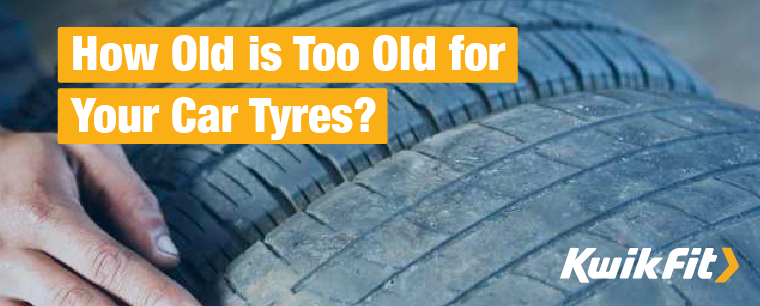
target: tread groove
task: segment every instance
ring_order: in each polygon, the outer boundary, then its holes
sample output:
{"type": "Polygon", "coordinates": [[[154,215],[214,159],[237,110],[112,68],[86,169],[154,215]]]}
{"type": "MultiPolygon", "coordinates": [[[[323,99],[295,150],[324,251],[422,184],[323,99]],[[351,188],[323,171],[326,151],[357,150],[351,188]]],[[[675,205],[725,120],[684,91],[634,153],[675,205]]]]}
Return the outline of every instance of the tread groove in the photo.
{"type": "Polygon", "coordinates": [[[588,299],[592,297],[591,293],[598,290],[602,290],[607,287],[609,283],[601,281],[597,281],[592,283],[587,286],[582,290],[575,292],[570,295],[562,301],[561,305],[568,306],[577,305],[588,299]]]}
{"type": "MultiPolygon", "coordinates": [[[[220,172],[228,178],[236,185],[242,189],[249,197],[254,197],[254,194],[250,191],[246,185],[239,181],[240,180],[223,169],[220,169],[220,172]]],[[[266,216],[275,226],[279,225],[279,222],[271,215],[270,211],[264,209],[266,216]]]]}
{"type": "Polygon", "coordinates": [[[439,123],[433,114],[431,110],[424,105],[417,103],[406,91],[402,89],[398,86],[394,86],[394,89],[399,92],[412,107],[417,111],[420,116],[422,116],[429,125],[433,130],[433,134],[438,133],[442,130],[439,123]]]}
{"type": "Polygon", "coordinates": [[[362,182],[358,181],[351,182],[362,188],[366,190],[371,193],[381,197],[382,198],[386,199],[389,197],[388,196],[375,189],[368,185],[362,182]]]}
{"type": "Polygon", "coordinates": [[[230,292],[231,292],[238,298],[247,306],[253,306],[245,295],[239,292],[232,282],[226,276],[222,276],[222,280],[224,284],[230,292]]]}
{"type": "MultiPolygon", "coordinates": [[[[246,241],[237,230],[233,228],[226,222],[224,222],[222,218],[201,199],[199,198],[197,194],[191,192],[187,194],[192,197],[207,214],[216,222],[219,227],[223,229],[234,239],[239,243],[243,243],[246,241]]],[[[224,246],[216,245],[220,249],[224,249],[224,246]]],[[[260,232],[257,226],[254,226],[255,229],[260,232]]]]}
{"type": "Polygon", "coordinates": [[[306,216],[311,219],[318,224],[319,224],[325,227],[331,231],[333,232],[337,232],[335,229],[326,222],[312,213],[307,210],[305,210],[303,211],[306,216]]]}
{"type": "Polygon", "coordinates": [[[746,192],[752,195],[758,200],[760,200],[760,194],[749,188],[747,188],[738,184],[722,179],[718,177],[713,178],[717,181],[735,188],[746,192]]]}
{"type": "MultiPolygon", "coordinates": [[[[747,264],[755,277],[760,277],[760,271],[758,271],[752,261],[743,253],[741,249],[737,248],[734,244],[734,243],[724,237],[721,237],[721,241],[725,243],[729,247],[736,253],[737,257],[745,263],[747,263],[747,264]]],[[[760,287],[756,281],[755,286],[756,287],[760,287]]]]}
{"type": "Polygon", "coordinates": [[[511,274],[517,276],[532,280],[537,282],[545,286],[553,289],[563,294],[567,294],[569,293],[567,290],[550,283],[545,280],[533,276],[528,274],[519,273],[519,272],[512,271],[511,274]]]}
{"type": "Polygon", "coordinates": [[[268,239],[262,239],[261,242],[264,247],[275,257],[289,267],[293,266],[292,265],[280,252],[276,250],[277,249],[266,240],[268,239]]]}
{"type": "Polygon", "coordinates": [[[256,145],[255,145],[251,147],[253,147],[255,151],[259,153],[260,154],[271,163],[277,167],[278,169],[284,173],[287,173],[287,169],[279,162],[271,156],[262,150],[256,145]]]}
{"type": "Polygon", "coordinates": [[[705,224],[709,224],[710,222],[694,214],[687,211],[682,208],[672,204],[661,201],[653,200],[649,200],[650,203],[657,205],[663,206],[668,208],[679,212],[686,216],[699,222],[700,223],[705,224]]]}
{"type": "Polygon", "coordinates": [[[674,284],[670,286],[683,301],[685,306],[694,306],[695,304],[687,297],[683,291],[674,284]]]}
{"type": "Polygon", "coordinates": [[[583,76],[580,71],[577,65],[572,61],[552,42],[548,39],[541,35],[536,36],[547,45],[567,66],[570,70],[573,75],[578,91],[585,91],[586,89],[583,83],[583,76]]]}
{"type": "Polygon", "coordinates": [[[287,153],[295,160],[299,163],[303,163],[304,162],[286,145],[280,144],[276,144],[281,148],[287,153]]]}
{"type": "MultiPolygon", "coordinates": [[[[257,172],[256,170],[244,164],[238,160],[236,160],[237,164],[247,170],[249,174],[250,174],[258,180],[277,202],[284,211],[297,211],[296,205],[292,202],[282,190],[274,186],[257,172]]],[[[261,237],[265,237],[266,233],[262,233],[261,237]]]]}
{"type": "Polygon", "coordinates": [[[688,131],[694,133],[700,133],[702,132],[698,130],[680,123],[674,121],[659,115],[652,116],[661,122],[671,125],[688,131]]]}
{"type": "Polygon", "coordinates": [[[342,183],[347,180],[344,175],[340,169],[339,165],[335,164],[330,157],[322,153],[313,145],[305,144],[306,147],[328,173],[328,175],[333,182],[337,185],[342,183]]]}

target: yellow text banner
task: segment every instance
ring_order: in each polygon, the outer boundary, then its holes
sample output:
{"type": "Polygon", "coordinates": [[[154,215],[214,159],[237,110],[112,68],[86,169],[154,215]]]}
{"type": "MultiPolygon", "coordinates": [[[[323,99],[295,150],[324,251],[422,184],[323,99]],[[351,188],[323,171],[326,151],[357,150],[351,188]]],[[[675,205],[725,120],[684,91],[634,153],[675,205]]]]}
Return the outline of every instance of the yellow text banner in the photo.
{"type": "Polygon", "coordinates": [[[306,143],[319,144],[383,144],[387,142],[387,90],[375,88],[324,88],[189,89],[170,88],[166,89],[60,89],[58,100],[58,135],[60,144],[259,144],[271,143],[294,144],[306,143]]]}
{"type": "Polygon", "coordinates": [[[287,28],[274,27],[260,28],[198,28],[176,27],[157,28],[83,27],[61,27],[58,34],[58,77],[60,82],[115,83],[355,83],[371,82],[418,83],[462,82],[501,83],[518,82],[518,30],[513,27],[427,27],[287,28]]]}

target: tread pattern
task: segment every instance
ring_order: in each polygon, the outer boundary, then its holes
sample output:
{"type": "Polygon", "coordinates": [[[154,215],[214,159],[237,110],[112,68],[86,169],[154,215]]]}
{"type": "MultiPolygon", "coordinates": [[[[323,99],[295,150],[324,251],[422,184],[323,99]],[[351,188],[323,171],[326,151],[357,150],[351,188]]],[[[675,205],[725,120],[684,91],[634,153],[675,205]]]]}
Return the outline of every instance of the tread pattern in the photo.
{"type": "MultiPolygon", "coordinates": [[[[233,262],[220,285],[222,305],[547,305],[604,305],[621,303],[621,293],[629,304],[690,305],[694,300],[710,304],[752,304],[760,297],[756,288],[757,270],[740,268],[727,286],[716,287],[708,280],[684,280],[676,274],[671,284],[657,280],[620,281],[594,280],[585,285],[574,279],[558,279],[569,247],[597,247],[596,256],[626,256],[628,247],[651,248],[661,254],[677,247],[733,247],[739,254],[740,266],[749,267],[759,259],[760,175],[760,116],[755,112],[698,98],[627,91],[605,91],[598,94],[577,94],[526,105],[441,133],[358,174],[352,182],[345,182],[282,224],[233,262]]],[[[711,271],[720,273],[726,266],[721,254],[711,271]]]]}
{"type": "Polygon", "coordinates": [[[180,221],[173,227],[180,231],[193,223],[203,225],[188,232],[200,230],[215,234],[198,241],[180,243],[180,249],[185,250],[186,262],[178,272],[180,280],[197,293],[213,281],[219,270],[246,247],[297,211],[301,211],[337,185],[354,180],[359,173],[396,153],[409,148],[430,136],[517,105],[580,91],[626,88],[687,92],[710,96],[712,91],[704,82],[649,40],[594,5],[576,1],[550,0],[535,1],[497,0],[466,1],[462,0],[398,0],[390,1],[314,0],[277,1],[263,0],[160,0],[152,2],[121,24],[127,26],[518,26],[520,30],[520,81],[514,84],[162,84],[93,84],[97,87],[334,87],[383,87],[389,90],[389,136],[387,145],[151,145],[126,147],[135,166],[155,189],[174,193],[163,201],[171,221],[177,215],[180,221]],[[198,242],[205,247],[198,251],[198,242]]]}

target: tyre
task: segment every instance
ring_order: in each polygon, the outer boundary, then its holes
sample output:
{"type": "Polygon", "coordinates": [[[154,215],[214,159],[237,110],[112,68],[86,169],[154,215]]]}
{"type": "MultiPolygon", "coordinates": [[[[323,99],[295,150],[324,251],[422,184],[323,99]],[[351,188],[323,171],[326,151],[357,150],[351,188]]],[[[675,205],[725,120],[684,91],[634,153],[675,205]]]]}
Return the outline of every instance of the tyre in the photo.
{"type": "Polygon", "coordinates": [[[120,24],[126,26],[516,26],[520,29],[519,60],[520,80],[514,84],[157,84],[92,84],[97,87],[380,87],[389,89],[388,145],[147,145],[126,147],[132,162],[152,188],[159,193],[173,233],[184,256],[184,263],[173,275],[194,292],[205,291],[236,257],[298,211],[305,211],[309,205],[340,184],[353,181],[359,173],[431,136],[516,106],[576,92],[588,92],[620,88],[686,93],[711,97],[711,90],[702,80],[651,41],[594,5],[575,1],[512,1],[508,0],[452,1],[399,0],[395,1],[345,0],[266,1],[262,0],[155,0],[120,24]]]}
{"type": "Polygon", "coordinates": [[[606,91],[595,94],[577,94],[522,106],[446,131],[375,165],[332,190],[284,222],[233,262],[221,283],[221,305],[611,305],[755,305],[760,299],[756,268],[760,256],[760,113],[688,96],[664,95],[631,91],[606,91]],[[714,279],[686,279],[678,272],[668,281],[659,279],[591,280],[586,285],[574,277],[559,279],[570,248],[595,248],[598,257],[627,257],[629,248],[652,248],[655,256],[666,256],[670,250],[682,247],[705,248],[732,248],[740,267],[725,285],[714,281],[728,265],[722,253],[710,267],[714,279]]]}

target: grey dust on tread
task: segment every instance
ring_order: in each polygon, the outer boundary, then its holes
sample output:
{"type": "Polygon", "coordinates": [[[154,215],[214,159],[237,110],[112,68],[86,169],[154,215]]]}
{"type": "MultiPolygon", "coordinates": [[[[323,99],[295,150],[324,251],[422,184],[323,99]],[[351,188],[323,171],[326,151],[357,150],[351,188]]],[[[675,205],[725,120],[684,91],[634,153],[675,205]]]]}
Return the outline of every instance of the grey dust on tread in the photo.
{"type": "Polygon", "coordinates": [[[596,6],[578,1],[425,1],[411,0],[389,1],[266,1],[262,0],[198,1],[156,0],[122,23],[127,26],[517,26],[520,32],[519,59],[520,81],[514,84],[132,84],[97,84],[93,86],[162,87],[379,87],[389,89],[388,145],[156,145],[127,147],[134,165],[154,189],[171,193],[162,201],[181,249],[188,250],[185,261],[176,276],[195,291],[201,290],[221,272],[231,260],[297,211],[301,211],[339,184],[354,180],[356,175],[394,154],[407,149],[430,136],[515,106],[575,92],[622,88],[685,92],[709,96],[710,90],[701,79],[655,44],[596,6]]]}
{"type": "MultiPolygon", "coordinates": [[[[700,98],[625,91],[607,91],[596,94],[578,94],[519,107],[442,133],[375,165],[291,217],[233,262],[220,286],[222,305],[619,305],[694,305],[692,301],[726,305],[751,304],[760,297],[755,284],[757,274],[752,263],[760,260],[760,222],[760,113],[700,98]],[[657,253],[687,247],[733,247],[745,269],[736,272],[728,286],[717,286],[709,280],[685,280],[675,277],[671,283],[658,280],[592,280],[590,284],[558,279],[569,247],[597,248],[596,256],[626,256],[628,247],[654,248],[657,253]]],[[[718,264],[710,270],[718,273],[726,267],[718,264]]]]}

